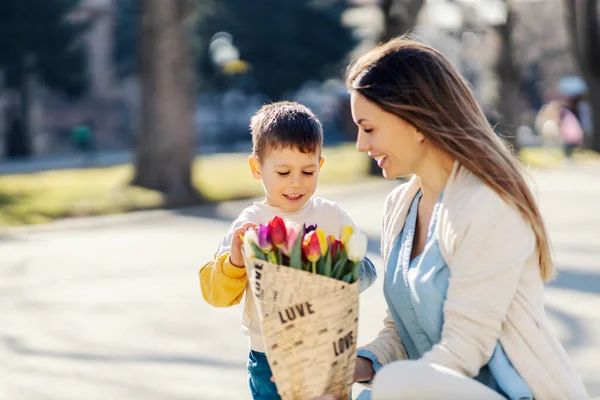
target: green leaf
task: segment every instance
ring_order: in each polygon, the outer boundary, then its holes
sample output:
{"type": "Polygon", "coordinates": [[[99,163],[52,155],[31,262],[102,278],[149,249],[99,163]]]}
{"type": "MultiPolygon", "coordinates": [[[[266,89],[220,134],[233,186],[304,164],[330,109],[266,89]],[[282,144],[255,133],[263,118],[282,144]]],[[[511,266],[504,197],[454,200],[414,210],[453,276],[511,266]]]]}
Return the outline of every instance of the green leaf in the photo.
{"type": "Polygon", "coordinates": [[[331,249],[329,248],[326,254],[324,264],[324,268],[323,275],[330,277],[331,277],[332,273],[332,264],[331,253],[331,249]]]}
{"type": "Polygon", "coordinates": [[[341,259],[334,265],[331,277],[339,280],[342,278],[344,270],[344,266],[347,260],[345,259],[341,259]]]}
{"type": "Polygon", "coordinates": [[[308,272],[311,272],[312,270],[312,263],[308,261],[302,263],[302,269],[308,272]]]}
{"type": "Polygon", "coordinates": [[[347,254],[345,248],[342,246],[336,255],[335,260],[333,260],[333,263],[334,265],[341,260],[347,260],[347,254]]]}
{"type": "Polygon", "coordinates": [[[267,258],[265,254],[258,246],[255,242],[251,241],[250,242],[252,247],[254,251],[254,257],[261,260],[267,261],[267,258]]]}
{"type": "Polygon", "coordinates": [[[320,257],[317,263],[317,273],[321,275],[328,276],[330,276],[330,272],[328,275],[327,272],[327,266],[329,263],[329,270],[331,270],[331,260],[330,249],[328,249],[325,256],[320,257]]]}
{"type": "Polygon", "coordinates": [[[344,276],[341,280],[347,283],[351,283],[353,282],[353,278],[351,273],[349,273],[345,275],[344,276]]]}
{"type": "Polygon", "coordinates": [[[361,262],[354,262],[352,267],[352,271],[351,273],[352,277],[352,281],[351,283],[356,281],[359,279],[360,273],[361,262]]]}
{"type": "Polygon", "coordinates": [[[276,255],[274,251],[270,251],[267,253],[267,257],[268,261],[274,264],[278,264],[277,256],[276,255]]]}
{"type": "Polygon", "coordinates": [[[290,256],[289,266],[296,269],[303,269],[302,254],[302,249],[301,247],[303,235],[299,234],[297,238],[291,253],[290,256]]]}

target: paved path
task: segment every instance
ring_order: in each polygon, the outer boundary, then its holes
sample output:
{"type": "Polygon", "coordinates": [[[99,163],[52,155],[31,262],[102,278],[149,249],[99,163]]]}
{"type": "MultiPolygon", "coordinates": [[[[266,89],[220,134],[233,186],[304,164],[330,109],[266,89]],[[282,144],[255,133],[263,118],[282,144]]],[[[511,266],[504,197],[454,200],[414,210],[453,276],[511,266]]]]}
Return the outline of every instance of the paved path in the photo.
{"type": "MultiPolygon", "coordinates": [[[[203,261],[209,259],[230,222],[247,203],[237,202],[175,211],[152,211],[119,216],[63,221],[41,227],[12,230],[0,235],[0,399],[14,400],[121,399],[192,399],[249,399],[245,378],[246,341],[239,331],[240,307],[216,310],[202,302],[196,274],[203,261]]],[[[553,325],[584,378],[590,394],[600,399],[600,312],[600,172],[596,168],[574,168],[534,173],[543,213],[547,219],[561,271],[558,281],[547,288],[547,309],[553,325]]],[[[353,196],[350,188],[328,189],[324,194],[340,203],[362,229],[371,237],[370,254],[381,271],[381,261],[377,253],[381,206],[393,184],[382,182],[359,187],[353,196]]],[[[379,329],[385,311],[380,279],[361,299],[359,343],[370,341],[379,329]]]]}

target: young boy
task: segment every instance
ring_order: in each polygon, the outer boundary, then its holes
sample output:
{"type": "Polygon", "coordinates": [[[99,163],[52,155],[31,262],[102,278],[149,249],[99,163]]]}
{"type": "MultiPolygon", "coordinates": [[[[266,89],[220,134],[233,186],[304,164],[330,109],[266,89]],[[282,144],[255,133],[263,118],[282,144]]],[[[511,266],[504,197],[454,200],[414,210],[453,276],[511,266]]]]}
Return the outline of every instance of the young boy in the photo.
{"type": "MultiPolygon", "coordinates": [[[[306,106],[293,102],[280,102],[263,106],[251,119],[253,150],[249,160],[251,173],[257,180],[261,180],[265,191],[265,198],[242,211],[238,218],[233,222],[221,243],[214,259],[200,269],[200,283],[204,299],[213,306],[226,307],[239,304],[246,290],[247,278],[242,255],[240,235],[249,227],[265,224],[275,215],[306,225],[316,224],[328,235],[340,236],[344,226],[354,224],[347,214],[333,202],[313,196],[317,186],[318,175],[324,160],[321,156],[323,133],[321,124],[317,118],[306,106]]],[[[249,336],[250,350],[248,365],[248,374],[250,389],[254,400],[272,400],[279,399],[275,385],[271,380],[271,371],[267,361],[257,312],[252,295],[246,295],[242,320],[242,332],[249,336]]],[[[360,283],[361,292],[369,287],[376,278],[376,270],[366,257],[361,264],[360,283]]]]}

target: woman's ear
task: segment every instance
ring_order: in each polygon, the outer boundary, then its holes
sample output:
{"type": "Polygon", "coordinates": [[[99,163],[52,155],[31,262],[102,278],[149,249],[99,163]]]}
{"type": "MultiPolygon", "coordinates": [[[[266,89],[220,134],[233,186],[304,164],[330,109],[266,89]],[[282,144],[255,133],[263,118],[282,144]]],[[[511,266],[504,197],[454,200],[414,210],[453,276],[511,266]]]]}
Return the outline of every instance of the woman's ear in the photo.
{"type": "Polygon", "coordinates": [[[260,162],[259,161],[254,155],[250,155],[248,159],[251,173],[255,179],[260,180],[261,178],[260,162]]]}

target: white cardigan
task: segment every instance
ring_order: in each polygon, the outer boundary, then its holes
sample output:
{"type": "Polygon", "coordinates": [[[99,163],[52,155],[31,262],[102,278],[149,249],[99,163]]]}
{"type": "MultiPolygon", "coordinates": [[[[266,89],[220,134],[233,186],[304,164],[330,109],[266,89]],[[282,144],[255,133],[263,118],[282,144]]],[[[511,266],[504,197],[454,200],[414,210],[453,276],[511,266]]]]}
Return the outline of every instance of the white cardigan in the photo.
{"type": "MultiPolygon", "coordinates": [[[[444,322],[441,341],[422,357],[424,361],[444,366],[471,377],[476,376],[480,368],[488,362],[498,339],[515,368],[528,384],[536,400],[573,399],[580,400],[588,398],[582,381],[561,345],[551,330],[545,314],[543,299],[543,286],[533,230],[517,211],[477,177],[456,163],[443,195],[436,234],[442,254],[450,269],[450,279],[444,309],[444,322]]],[[[413,199],[420,188],[418,179],[414,178],[395,189],[388,197],[384,208],[382,242],[382,254],[385,266],[394,241],[401,231],[413,199]]],[[[407,355],[389,311],[377,339],[362,349],[371,351],[382,365],[398,360],[406,359],[407,355]]]]}

